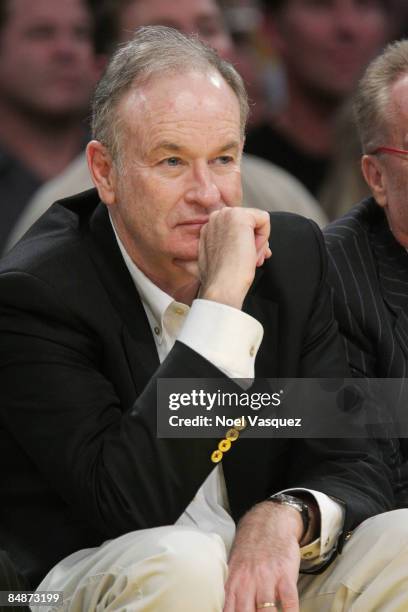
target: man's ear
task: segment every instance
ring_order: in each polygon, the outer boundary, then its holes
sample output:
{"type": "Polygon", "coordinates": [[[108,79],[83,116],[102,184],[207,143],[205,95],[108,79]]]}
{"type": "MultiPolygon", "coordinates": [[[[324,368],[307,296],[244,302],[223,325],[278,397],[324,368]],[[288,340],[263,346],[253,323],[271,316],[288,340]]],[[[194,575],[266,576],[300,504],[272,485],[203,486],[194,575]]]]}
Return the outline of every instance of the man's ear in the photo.
{"type": "Polygon", "coordinates": [[[376,201],[381,207],[385,207],[387,204],[386,174],[384,171],[381,161],[372,155],[363,155],[361,162],[362,173],[376,201]]]}
{"type": "Polygon", "coordinates": [[[110,205],[115,204],[116,200],[116,196],[114,176],[115,172],[113,161],[109,152],[105,146],[100,142],[96,140],[92,140],[87,146],[86,152],[88,165],[93,181],[101,199],[105,204],[110,205]]]}

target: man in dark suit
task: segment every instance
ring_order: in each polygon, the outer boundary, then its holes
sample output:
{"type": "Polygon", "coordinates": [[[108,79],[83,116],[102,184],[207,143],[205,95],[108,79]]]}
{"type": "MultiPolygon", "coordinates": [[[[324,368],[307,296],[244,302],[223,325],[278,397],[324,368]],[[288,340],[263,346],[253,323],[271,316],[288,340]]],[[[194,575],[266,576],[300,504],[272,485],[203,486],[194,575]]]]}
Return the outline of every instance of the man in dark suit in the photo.
{"type": "MultiPolygon", "coordinates": [[[[239,165],[248,106],[242,81],[231,65],[220,60],[215,52],[167,27],[142,28],[113,58],[95,94],[93,117],[94,140],[88,145],[88,161],[97,189],[57,203],[0,264],[0,356],[2,461],[0,537],[24,574],[42,590],[64,590],[65,610],[150,610],[171,612],[221,610],[240,612],[280,606],[285,610],[298,610],[297,582],[299,567],[314,573],[332,563],[319,577],[306,576],[298,581],[304,611],[327,610],[340,602],[365,611],[397,598],[408,606],[408,594],[398,577],[408,561],[408,530],[404,510],[365,520],[392,507],[392,492],[376,446],[367,440],[249,439],[233,428],[219,447],[217,439],[169,439],[157,437],[157,380],[169,378],[219,378],[228,385],[232,378],[275,377],[345,377],[348,372],[325,284],[325,258],[322,237],[313,222],[283,213],[272,215],[272,257],[269,245],[270,218],[266,212],[242,207],[239,165]]],[[[361,429],[350,414],[350,435],[361,436],[361,429]]]]}
{"type": "MultiPolygon", "coordinates": [[[[356,119],[363,147],[362,170],[373,196],[352,209],[347,215],[328,226],[324,232],[329,255],[329,281],[333,288],[335,313],[345,340],[348,361],[353,373],[358,376],[407,379],[408,373],[408,174],[407,126],[408,114],[408,40],[390,45],[369,67],[359,86],[355,101],[356,119]]],[[[408,506],[408,449],[407,440],[390,440],[389,460],[394,470],[395,491],[398,505],[408,506]]],[[[396,399],[404,387],[396,383],[396,399]]]]}

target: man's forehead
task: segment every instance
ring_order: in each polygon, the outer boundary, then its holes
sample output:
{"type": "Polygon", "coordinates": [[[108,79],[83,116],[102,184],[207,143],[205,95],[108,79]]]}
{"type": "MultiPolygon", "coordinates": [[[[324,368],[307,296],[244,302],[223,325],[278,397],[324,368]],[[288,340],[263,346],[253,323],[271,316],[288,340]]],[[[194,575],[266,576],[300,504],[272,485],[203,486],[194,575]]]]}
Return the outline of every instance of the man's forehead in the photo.
{"type": "Polygon", "coordinates": [[[157,77],[143,86],[132,89],[122,100],[118,108],[118,117],[123,137],[142,149],[144,154],[158,148],[163,144],[183,147],[193,149],[205,135],[205,145],[216,148],[227,143],[241,141],[241,133],[240,110],[238,100],[233,92],[218,73],[200,75],[188,73],[166,78],[157,77]]]}
{"type": "Polygon", "coordinates": [[[203,112],[229,115],[235,111],[239,112],[239,103],[236,95],[217,70],[202,72],[193,70],[188,72],[165,77],[159,74],[152,77],[145,83],[135,84],[125,95],[119,105],[119,111],[126,115],[158,113],[184,113],[188,115],[203,112]]]}
{"type": "Polygon", "coordinates": [[[402,76],[390,87],[388,99],[386,105],[385,112],[386,128],[388,133],[388,137],[393,141],[392,144],[396,144],[408,146],[408,71],[407,74],[402,76]]]}
{"type": "Polygon", "coordinates": [[[393,118],[397,121],[395,127],[398,129],[404,128],[406,131],[408,126],[406,124],[408,113],[408,73],[399,78],[391,87],[389,101],[391,113],[389,118],[393,118]],[[401,125],[402,122],[405,125],[401,125]]]}
{"type": "Polygon", "coordinates": [[[394,100],[399,102],[402,98],[406,97],[408,89],[408,65],[407,68],[407,72],[399,77],[391,87],[391,96],[394,100]]]}
{"type": "MultiPolygon", "coordinates": [[[[31,0],[9,0],[6,5],[7,11],[7,19],[6,24],[13,19],[17,19],[20,21],[28,22],[36,20],[40,20],[57,21],[61,11],[56,9],[55,0],[35,0],[35,3],[31,0]]],[[[64,16],[70,11],[72,15],[77,14],[90,19],[90,12],[85,0],[64,0],[63,11],[64,16]]]]}

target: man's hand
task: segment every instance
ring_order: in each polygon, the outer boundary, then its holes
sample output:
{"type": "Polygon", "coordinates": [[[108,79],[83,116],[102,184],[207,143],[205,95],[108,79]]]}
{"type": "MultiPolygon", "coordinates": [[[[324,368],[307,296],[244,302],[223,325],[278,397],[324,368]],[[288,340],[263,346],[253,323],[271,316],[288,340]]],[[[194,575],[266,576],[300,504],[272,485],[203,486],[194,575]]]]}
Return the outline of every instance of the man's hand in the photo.
{"type": "Polygon", "coordinates": [[[254,278],[256,267],[262,265],[265,259],[271,256],[268,242],[270,230],[269,214],[261,210],[237,207],[227,208],[211,213],[208,223],[202,228],[200,236],[198,268],[201,284],[200,297],[229,305],[240,309],[254,278]]]}
{"type": "Polygon", "coordinates": [[[298,542],[302,535],[303,526],[301,516],[295,509],[266,501],[256,506],[243,517],[238,525],[236,534],[229,561],[229,575],[225,587],[226,594],[224,612],[255,612],[257,605],[267,602],[275,602],[280,609],[286,612],[299,612],[297,585],[300,561],[300,550],[298,542]]]}

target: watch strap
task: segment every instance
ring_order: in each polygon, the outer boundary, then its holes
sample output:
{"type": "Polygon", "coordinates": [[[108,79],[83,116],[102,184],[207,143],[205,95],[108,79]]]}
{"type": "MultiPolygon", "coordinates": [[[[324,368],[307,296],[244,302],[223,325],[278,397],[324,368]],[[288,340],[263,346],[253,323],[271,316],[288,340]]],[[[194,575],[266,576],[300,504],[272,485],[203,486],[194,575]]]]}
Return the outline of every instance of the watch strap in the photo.
{"type": "Polygon", "coordinates": [[[302,519],[303,526],[303,530],[302,535],[299,541],[300,542],[303,540],[309,528],[310,524],[310,519],[309,508],[307,504],[301,499],[297,497],[288,494],[282,493],[277,493],[268,498],[268,501],[291,507],[298,511],[302,519]]]}

